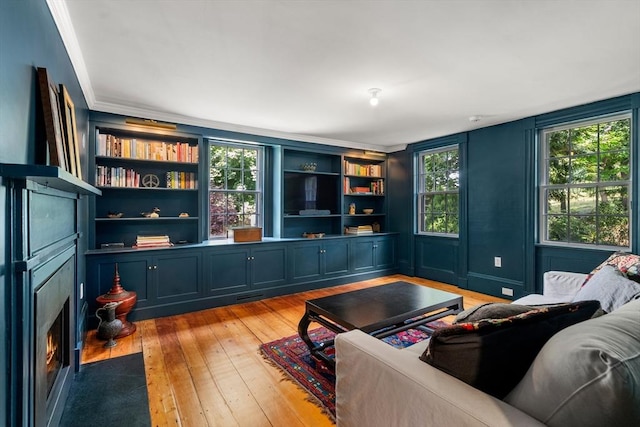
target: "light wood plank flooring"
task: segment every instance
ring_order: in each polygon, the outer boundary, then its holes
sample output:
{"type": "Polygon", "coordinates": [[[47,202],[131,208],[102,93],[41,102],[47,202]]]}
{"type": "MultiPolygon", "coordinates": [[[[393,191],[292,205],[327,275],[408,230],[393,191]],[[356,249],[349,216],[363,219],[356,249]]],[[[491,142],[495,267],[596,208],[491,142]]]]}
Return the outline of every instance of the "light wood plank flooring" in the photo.
{"type": "Polygon", "coordinates": [[[82,356],[82,364],[143,351],[144,357],[152,426],[330,426],[334,423],[314,404],[307,399],[307,394],[290,381],[277,369],[264,360],[257,350],[260,344],[297,333],[297,323],[303,314],[305,300],[392,282],[403,280],[463,295],[465,309],[484,302],[507,301],[437,282],[399,275],[381,278],[242,304],[216,308],[180,315],[136,322],[138,328],[135,334],[118,341],[118,346],[105,350],[93,331],[89,332],[82,356]]]}

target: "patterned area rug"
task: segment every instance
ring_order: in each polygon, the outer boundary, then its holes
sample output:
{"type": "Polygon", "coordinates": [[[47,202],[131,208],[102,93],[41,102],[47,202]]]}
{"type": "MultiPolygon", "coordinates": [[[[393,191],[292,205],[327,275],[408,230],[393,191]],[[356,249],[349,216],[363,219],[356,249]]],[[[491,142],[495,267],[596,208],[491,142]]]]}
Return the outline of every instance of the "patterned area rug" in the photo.
{"type": "MultiPolygon", "coordinates": [[[[283,338],[261,345],[260,350],[265,358],[281,369],[296,383],[313,397],[312,401],[318,404],[335,420],[335,375],[322,363],[311,356],[307,347],[297,334],[292,336],[283,338]]],[[[404,348],[426,339],[431,335],[426,332],[415,328],[381,339],[396,348],[404,348]]],[[[323,327],[309,331],[309,335],[313,342],[327,341],[333,338],[335,334],[323,327]]],[[[436,321],[425,325],[433,329],[449,325],[442,321],[436,321]]],[[[334,348],[328,348],[327,353],[331,355],[334,348]]]]}

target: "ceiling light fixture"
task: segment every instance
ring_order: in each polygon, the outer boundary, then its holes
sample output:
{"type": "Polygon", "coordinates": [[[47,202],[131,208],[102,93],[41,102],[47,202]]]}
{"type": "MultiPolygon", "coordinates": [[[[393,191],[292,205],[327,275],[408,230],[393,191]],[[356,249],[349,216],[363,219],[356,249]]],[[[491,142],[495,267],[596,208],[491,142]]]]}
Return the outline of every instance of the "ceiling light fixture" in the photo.
{"type": "Polygon", "coordinates": [[[371,106],[377,106],[379,102],[378,93],[380,93],[382,89],[376,88],[372,88],[368,90],[368,93],[370,93],[371,97],[369,101],[371,106]]]}
{"type": "Polygon", "coordinates": [[[473,122],[477,122],[481,120],[482,118],[483,117],[479,115],[469,116],[469,121],[473,122]]]}

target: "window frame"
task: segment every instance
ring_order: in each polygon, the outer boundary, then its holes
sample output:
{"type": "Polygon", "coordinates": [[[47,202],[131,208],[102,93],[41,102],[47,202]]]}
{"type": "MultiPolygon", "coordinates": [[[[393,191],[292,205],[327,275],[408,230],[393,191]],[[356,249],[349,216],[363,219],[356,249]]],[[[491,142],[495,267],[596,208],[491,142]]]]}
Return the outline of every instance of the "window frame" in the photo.
{"type": "Polygon", "coordinates": [[[452,238],[459,238],[460,232],[461,216],[461,202],[460,198],[461,194],[461,148],[459,143],[455,143],[433,148],[424,149],[416,153],[415,160],[416,164],[415,169],[416,170],[415,181],[416,206],[415,211],[416,215],[415,228],[416,234],[426,236],[434,236],[452,238]],[[428,191],[424,188],[425,178],[427,174],[424,168],[424,156],[456,150],[458,157],[458,185],[456,190],[434,191],[428,191]],[[457,207],[458,229],[457,233],[445,232],[440,232],[423,230],[425,221],[424,201],[424,197],[428,195],[435,195],[437,194],[456,194],[458,201],[457,207]]]}
{"type": "MultiPolygon", "coordinates": [[[[572,248],[603,250],[630,251],[633,246],[633,187],[633,168],[634,146],[633,141],[635,129],[632,111],[625,110],[557,124],[541,128],[536,133],[538,144],[538,165],[537,169],[538,177],[538,211],[537,226],[538,242],[543,245],[572,248]],[[549,184],[549,154],[547,137],[549,133],[585,127],[597,124],[610,122],[624,119],[629,120],[630,127],[629,132],[629,170],[628,179],[613,181],[599,181],[600,176],[599,167],[596,177],[596,181],[589,182],[558,184],[549,184]],[[598,215],[599,206],[597,189],[613,186],[627,186],[627,194],[628,245],[622,246],[591,243],[570,242],[570,232],[568,232],[566,241],[549,240],[547,205],[546,191],[550,189],[566,189],[569,193],[570,189],[583,188],[596,188],[595,214],[596,240],[600,234],[598,215]]],[[[596,153],[598,164],[600,157],[600,141],[599,139],[596,153]]],[[[578,156],[569,154],[570,160],[578,156]]],[[[566,216],[571,217],[568,209],[566,216]]]]}
{"type": "MultiPolygon", "coordinates": [[[[206,206],[207,218],[206,222],[207,226],[207,239],[212,240],[227,239],[232,237],[232,233],[229,233],[229,228],[224,235],[217,236],[211,234],[212,219],[210,203],[210,198],[212,193],[234,194],[251,194],[255,195],[256,205],[256,224],[251,226],[264,227],[265,215],[265,196],[266,158],[264,146],[250,141],[236,140],[217,138],[207,138],[207,183],[206,206]],[[257,150],[256,168],[258,172],[256,179],[256,189],[252,190],[222,189],[214,189],[211,184],[213,183],[211,172],[211,150],[212,146],[221,146],[229,148],[257,150]]],[[[244,166],[240,170],[241,176],[251,169],[245,169],[244,166]]],[[[225,164],[225,170],[228,170],[228,164],[225,164]]],[[[225,188],[228,181],[225,180],[225,188]]],[[[224,215],[233,215],[229,213],[224,215]]]]}

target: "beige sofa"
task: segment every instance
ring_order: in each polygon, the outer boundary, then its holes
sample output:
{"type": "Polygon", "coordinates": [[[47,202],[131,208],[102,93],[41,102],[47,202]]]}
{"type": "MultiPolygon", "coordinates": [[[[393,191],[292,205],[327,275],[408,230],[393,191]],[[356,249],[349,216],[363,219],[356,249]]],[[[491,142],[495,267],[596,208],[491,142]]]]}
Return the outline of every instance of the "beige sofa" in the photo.
{"type": "MultiPolygon", "coordinates": [[[[428,340],[400,350],[357,330],[337,335],[336,342],[336,419],[338,427],[383,426],[531,426],[553,425],[562,427],[597,425],[636,426],[640,424],[640,300],[633,300],[611,313],[570,326],[553,336],[545,345],[523,379],[503,401],[485,393],[429,365],[418,358],[428,345],[428,340]],[[573,373],[583,375],[573,379],[573,373]]],[[[519,302],[531,303],[553,302],[570,301],[585,277],[552,272],[545,277],[545,295],[523,299],[519,302]]]]}

